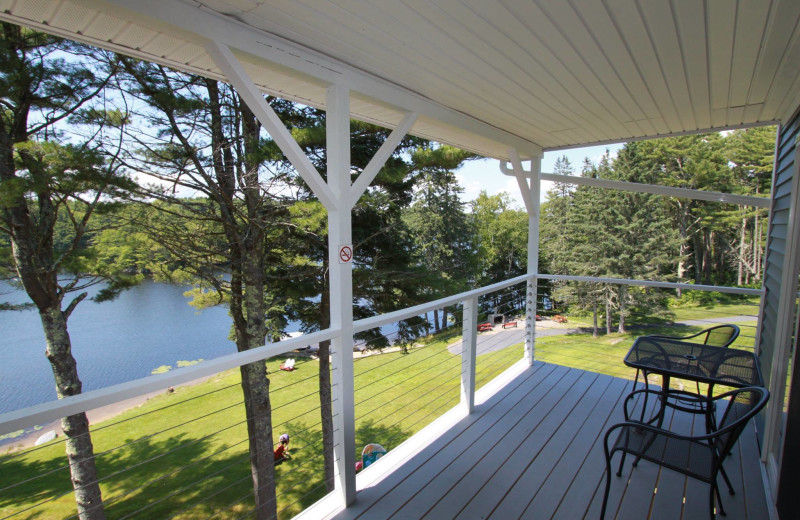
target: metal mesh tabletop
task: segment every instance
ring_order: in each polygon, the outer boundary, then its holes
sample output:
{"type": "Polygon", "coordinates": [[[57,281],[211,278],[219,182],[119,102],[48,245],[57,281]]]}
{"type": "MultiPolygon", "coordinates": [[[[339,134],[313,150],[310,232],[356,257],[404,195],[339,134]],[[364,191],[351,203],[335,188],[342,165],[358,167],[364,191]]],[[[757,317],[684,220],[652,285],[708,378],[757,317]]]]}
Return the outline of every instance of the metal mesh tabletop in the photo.
{"type": "Polygon", "coordinates": [[[741,349],[717,347],[664,338],[641,336],[636,340],[624,359],[627,366],[668,376],[711,384],[720,384],[734,387],[755,386],[762,386],[763,382],[757,357],[754,353],[741,349]]]}

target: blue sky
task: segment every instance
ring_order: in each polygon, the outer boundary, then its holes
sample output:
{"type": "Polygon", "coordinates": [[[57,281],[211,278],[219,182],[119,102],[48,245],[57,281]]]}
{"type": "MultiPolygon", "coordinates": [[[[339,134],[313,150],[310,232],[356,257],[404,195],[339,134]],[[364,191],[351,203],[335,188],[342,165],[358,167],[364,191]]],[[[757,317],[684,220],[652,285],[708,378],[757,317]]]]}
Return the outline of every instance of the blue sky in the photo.
{"type": "MultiPolygon", "coordinates": [[[[481,190],[485,190],[490,196],[502,192],[507,192],[519,207],[523,207],[516,179],[505,175],[499,170],[499,162],[493,158],[469,162],[455,173],[460,184],[465,190],[461,200],[468,201],[474,200],[479,194],[481,190]]],[[[597,163],[607,149],[611,151],[611,156],[614,157],[623,144],[608,145],[587,147],[545,153],[542,162],[542,172],[552,173],[554,169],[554,164],[558,157],[566,156],[576,172],[579,172],[585,158],[588,157],[593,163],[597,163]]],[[[544,182],[542,186],[542,201],[550,186],[550,182],[544,182]]]]}

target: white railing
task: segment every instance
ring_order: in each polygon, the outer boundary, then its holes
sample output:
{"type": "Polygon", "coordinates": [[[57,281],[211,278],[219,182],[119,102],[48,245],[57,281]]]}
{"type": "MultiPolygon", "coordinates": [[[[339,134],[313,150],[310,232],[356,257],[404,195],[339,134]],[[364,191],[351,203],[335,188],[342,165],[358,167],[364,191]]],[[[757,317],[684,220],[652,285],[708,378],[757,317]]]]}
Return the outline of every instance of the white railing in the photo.
{"type": "MultiPolygon", "coordinates": [[[[536,279],[577,282],[589,282],[699,291],[714,291],[762,297],[764,290],[647,281],[540,274],[536,276],[526,275],[405,309],[353,322],[353,332],[364,332],[447,307],[461,306],[461,378],[460,405],[465,413],[472,413],[476,386],[477,334],[479,298],[521,284],[525,284],[524,292],[520,289],[518,295],[524,295],[526,306],[526,327],[523,336],[532,349],[525,355],[532,363],[537,301],[532,288],[536,286],[536,279]]],[[[336,338],[341,334],[341,329],[330,328],[321,331],[271,344],[249,351],[232,354],[191,366],[59,400],[0,415],[0,435],[51,422],[67,416],[163,390],[251,363],[281,355],[305,346],[336,338]]],[[[336,356],[332,356],[332,369],[336,369],[336,356]]],[[[335,400],[333,414],[338,412],[335,400]]],[[[355,446],[347,446],[349,450],[355,450],[355,446]]]]}

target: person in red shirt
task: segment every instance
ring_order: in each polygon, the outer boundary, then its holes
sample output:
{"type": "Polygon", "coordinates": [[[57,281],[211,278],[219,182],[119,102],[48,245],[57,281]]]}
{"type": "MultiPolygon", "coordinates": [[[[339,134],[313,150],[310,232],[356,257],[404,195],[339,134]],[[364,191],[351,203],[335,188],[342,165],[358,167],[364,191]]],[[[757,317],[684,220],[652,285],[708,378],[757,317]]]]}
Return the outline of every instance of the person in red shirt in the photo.
{"type": "Polygon", "coordinates": [[[279,445],[275,448],[274,453],[274,459],[276,463],[281,462],[284,460],[289,458],[288,447],[290,440],[289,434],[282,434],[279,439],[279,445]]]}

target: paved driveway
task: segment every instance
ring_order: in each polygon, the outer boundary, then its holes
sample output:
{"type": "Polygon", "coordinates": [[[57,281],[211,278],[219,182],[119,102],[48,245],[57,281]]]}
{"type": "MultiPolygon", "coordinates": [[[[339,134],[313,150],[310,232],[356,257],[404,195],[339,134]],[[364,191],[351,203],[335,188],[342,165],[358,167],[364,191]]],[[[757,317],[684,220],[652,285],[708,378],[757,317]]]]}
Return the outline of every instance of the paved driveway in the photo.
{"type": "MultiPolygon", "coordinates": [[[[523,341],[525,334],[525,320],[518,320],[518,327],[505,329],[498,325],[493,330],[478,333],[477,340],[477,355],[493,352],[523,341]]],[[[691,326],[705,326],[718,323],[740,323],[758,320],[753,316],[730,316],[726,317],[709,318],[701,320],[680,320],[673,323],[691,326]]],[[[579,332],[578,328],[570,328],[547,320],[537,324],[536,337],[541,337],[570,334],[579,332]]],[[[458,342],[448,345],[449,352],[453,354],[461,354],[462,342],[458,342]]]]}

